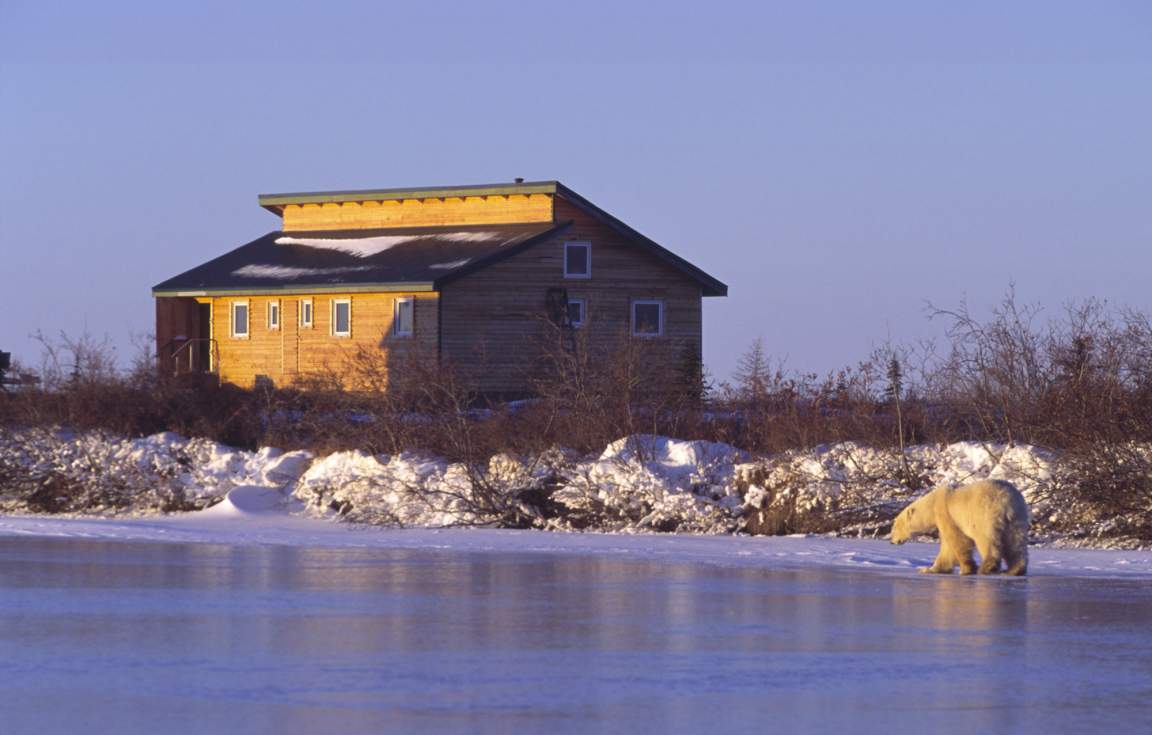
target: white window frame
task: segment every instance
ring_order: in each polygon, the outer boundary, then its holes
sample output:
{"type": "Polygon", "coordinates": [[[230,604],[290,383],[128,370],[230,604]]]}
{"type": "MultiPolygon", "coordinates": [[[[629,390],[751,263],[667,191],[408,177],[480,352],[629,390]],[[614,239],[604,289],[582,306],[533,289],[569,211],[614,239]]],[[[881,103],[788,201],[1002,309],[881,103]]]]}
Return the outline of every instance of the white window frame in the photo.
{"type": "Polygon", "coordinates": [[[568,306],[574,303],[580,304],[580,320],[575,322],[570,322],[572,327],[577,328],[583,327],[587,320],[587,300],[583,297],[572,297],[568,299],[568,306]]]}
{"type": "Polygon", "coordinates": [[[352,300],[348,298],[331,299],[331,321],[330,332],[333,337],[346,338],[350,338],[352,333],[352,300]],[[337,309],[339,304],[348,304],[348,329],[345,333],[337,331],[337,321],[336,317],[337,309]]]}
{"type": "Polygon", "coordinates": [[[229,310],[230,318],[230,336],[234,339],[249,339],[251,331],[251,313],[250,302],[247,300],[234,300],[230,302],[229,310]],[[236,330],[236,310],[238,306],[244,306],[246,315],[245,322],[245,331],[241,333],[236,330]]]}
{"type": "Polygon", "coordinates": [[[279,330],[281,326],[282,313],[281,312],[281,304],[279,300],[270,300],[268,303],[268,319],[267,326],[269,330],[279,330]]]}
{"type": "Polygon", "coordinates": [[[633,299],[631,302],[631,332],[634,337],[650,338],[663,337],[665,330],[665,311],[663,299],[633,299]],[[637,332],[636,307],[639,305],[654,305],[658,306],[658,328],[656,333],[641,333],[637,332]]]}
{"type": "Polygon", "coordinates": [[[564,243],[563,256],[564,279],[590,279],[592,276],[592,259],[591,254],[592,246],[590,242],[586,241],[573,241],[564,243]],[[581,247],[586,249],[587,253],[586,263],[587,267],[587,272],[582,274],[577,274],[569,273],[568,268],[568,250],[573,247],[581,247]]]}
{"type": "Polygon", "coordinates": [[[415,301],[413,297],[399,297],[394,300],[393,327],[393,336],[400,337],[409,337],[413,336],[415,324],[415,301]],[[400,318],[399,319],[401,304],[409,304],[411,310],[412,322],[410,330],[402,330],[400,318]]]}
{"type": "Polygon", "coordinates": [[[312,329],[314,322],[314,310],[312,298],[299,299],[299,326],[303,328],[312,329]],[[305,317],[305,312],[307,306],[307,317],[305,317]]]}

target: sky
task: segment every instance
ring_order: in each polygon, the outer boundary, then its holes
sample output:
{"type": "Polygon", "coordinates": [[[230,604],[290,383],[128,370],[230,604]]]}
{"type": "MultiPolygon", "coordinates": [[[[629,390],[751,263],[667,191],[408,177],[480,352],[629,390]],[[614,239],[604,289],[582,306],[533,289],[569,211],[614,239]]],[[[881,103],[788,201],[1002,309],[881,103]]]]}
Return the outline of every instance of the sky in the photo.
{"type": "Polygon", "coordinates": [[[256,205],[260,193],[557,179],[729,285],[730,296],[705,300],[705,362],[714,378],[725,379],[754,338],[790,369],[821,372],[854,363],[885,342],[908,343],[940,335],[943,325],[927,318],[926,304],[987,310],[1014,284],[1019,298],[1054,313],[1069,302],[1091,297],[1152,312],[1152,4],[1145,2],[964,2],[548,3],[248,2],[0,2],[0,347],[30,366],[40,362],[35,333],[107,336],[126,362],[154,323],[150,286],[278,227],[279,219],[256,205]]]}

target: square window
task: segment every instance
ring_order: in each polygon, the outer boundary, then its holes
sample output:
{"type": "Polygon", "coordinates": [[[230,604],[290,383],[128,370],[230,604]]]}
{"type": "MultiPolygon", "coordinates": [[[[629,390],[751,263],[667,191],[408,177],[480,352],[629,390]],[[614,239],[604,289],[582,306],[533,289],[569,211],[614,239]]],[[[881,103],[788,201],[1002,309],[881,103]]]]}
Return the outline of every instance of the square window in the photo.
{"type": "Polygon", "coordinates": [[[587,242],[570,242],[564,244],[564,277],[586,279],[591,278],[591,245],[587,242]]]}
{"type": "Polygon", "coordinates": [[[350,299],[335,299],[332,303],[332,335],[339,337],[351,337],[351,303],[350,299]]]}
{"type": "Polygon", "coordinates": [[[581,298],[568,299],[567,310],[567,318],[568,322],[572,327],[579,328],[584,324],[586,315],[586,304],[585,299],[581,298]]]}
{"type": "Polygon", "coordinates": [[[271,330],[276,330],[280,328],[280,305],[279,301],[270,301],[268,305],[268,328],[271,330]]]}
{"type": "Polygon", "coordinates": [[[249,334],[249,306],[247,301],[232,302],[231,309],[231,336],[234,338],[247,338],[249,334]]]}
{"type": "Polygon", "coordinates": [[[304,299],[300,301],[300,326],[306,328],[311,328],[313,325],[313,304],[312,299],[304,299]]]}
{"type": "Polygon", "coordinates": [[[396,299],[395,304],[395,312],[393,326],[394,335],[399,336],[410,336],[413,334],[414,318],[414,300],[410,297],[396,299]]]}
{"type": "Polygon", "coordinates": [[[650,337],[661,336],[663,332],[663,302],[659,300],[634,300],[632,306],[632,335],[650,337]]]}

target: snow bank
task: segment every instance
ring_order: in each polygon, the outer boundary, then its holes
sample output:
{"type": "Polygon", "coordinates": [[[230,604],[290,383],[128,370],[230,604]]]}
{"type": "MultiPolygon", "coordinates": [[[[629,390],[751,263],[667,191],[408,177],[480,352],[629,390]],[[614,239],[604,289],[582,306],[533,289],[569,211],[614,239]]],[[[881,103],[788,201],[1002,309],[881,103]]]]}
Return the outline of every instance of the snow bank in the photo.
{"type": "Polygon", "coordinates": [[[237,487],[228,492],[222,501],[200,512],[201,518],[243,518],[271,514],[277,514],[290,508],[290,498],[280,489],[275,487],[246,485],[237,487]]]}
{"type": "Polygon", "coordinates": [[[317,461],[299,480],[294,494],[310,508],[321,512],[334,511],[353,521],[396,526],[442,526],[480,521],[467,501],[471,495],[471,485],[463,466],[450,464],[440,459],[407,452],[393,457],[376,457],[360,451],[335,453],[317,461]]]}
{"type": "Polygon", "coordinates": [[[124,439],[99,432],[81,433],[45,430],[28,430],[20,432],[0,432],[0,510],[7,512],[79,512],[99,514],[195,510],[217,503],[236,487],[244,485],[283,487],[294,484],[313,458],[306,452],[284,452],[269,447],[256,452],[237,450],[205,439],[186,439],[170,432],[137,439],[124,439]]]}
{"type": "Polygon", "coordinates": [[[1137,545],[1117,532],[1117,514],[1078,515],[1069,477],[1053,454],[1037,447],[974,442],[911,447],[904,453],[846,442],[758,458],[729,445],[648,435],[621,438],[598,455],[583,457],[558,449],[528,458],[499,454],[484,465],[472,466],[418,453],[374,456],[357,450],[314,459],[308,452],[241,451],[209,441],[164,434],[130,441],[97,433],[28,431],[0,433],[0,512],[123,514],[198,510],[216,504],[238,488],[272,488],[278,495],[262,490],[241,489],[218,513],[250,513],[259,496],[299,514],[395,527],[439,527],[466,525],[637,533],[659,531],[705,534],[744,532],[757,534],[828,533],[856,536],[882,536],[899,509],[936,485],[965,483],[984,478],[1006,479],[1021,488],[1033,511],[1035,536],[1051,541],[1074,539],[1097,546],[1137,545]]]}
{"type": "Polygon", "coordinates": [[[708,533],[722,533],[736,530],[742,500],[732,482],[736,463],[746,458],[746,453],[728,445],[703,441],[681,441],[653,435],[636,435],[613,442],[594,461],[576,464],[563,473],[563,483],[553,498],[568,509],[569,514],[552,525],[565,528],[590,526],[604,530],[629,531],[651,530],[708,533]]]}

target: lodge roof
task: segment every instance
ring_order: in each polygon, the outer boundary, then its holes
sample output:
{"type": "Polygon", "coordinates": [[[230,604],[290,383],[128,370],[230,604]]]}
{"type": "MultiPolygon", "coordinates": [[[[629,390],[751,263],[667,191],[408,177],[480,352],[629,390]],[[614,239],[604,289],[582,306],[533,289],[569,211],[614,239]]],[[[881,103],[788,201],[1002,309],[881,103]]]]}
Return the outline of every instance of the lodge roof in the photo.
{"type": "Polygon", "coordinates": [[[473,226],[425,227],[327,231],[271,232],[232,251],[154,286],[154,296],[193,292],[289,292],[295,289],[340,291],[377,290],[383,285],[410,290],[432,290],[441,284],[521,250],[565,228],[568,224],[535,223],[473,226]]]}
{"type": "MultiPolygon", "coordinates": [[[[273,232],[153,287],[154,296],[198,291],[250,293],[263,291],[286,292],[293,290],[384,290],[394,288],[434,290],[442,284],[514,254],[567,227],[568,223],[538,223],[524,224],[477,225],[287,232],[273,232]],[[388,247],[374,247],[368,241],[375,239],[388,247]]],[[[561,197],[612,229],[644,251],[700,284],[703,296],[726,296],[727,285],[656,243],[556,180],[439,187],[310,192],[259,195],[260,206],[279,214],[289,204],[314,204],[459,197],[545,194],[561,197]]]]}

